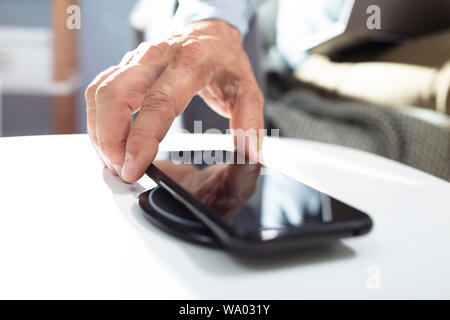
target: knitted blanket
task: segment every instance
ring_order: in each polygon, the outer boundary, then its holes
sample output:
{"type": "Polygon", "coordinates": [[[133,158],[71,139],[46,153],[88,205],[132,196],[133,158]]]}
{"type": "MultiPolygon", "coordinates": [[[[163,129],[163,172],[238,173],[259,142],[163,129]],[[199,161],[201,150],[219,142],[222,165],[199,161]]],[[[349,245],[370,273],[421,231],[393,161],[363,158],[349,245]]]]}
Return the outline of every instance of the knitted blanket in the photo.
{"type": "Polygon", "coordinates": [[[374,105],[362,102],[344,100],[340,101],[320,96],[309,90],[301,89],[288,92],[276,101],[268,101],[265,110],[265,115],[270,128],[279,128],[281,136],[305,139],[341,145],[362,150],[380,155],[416,168],[446,180],[450,182],[450,127],[434,125],[401,112],[396,108],[374,105]]]}

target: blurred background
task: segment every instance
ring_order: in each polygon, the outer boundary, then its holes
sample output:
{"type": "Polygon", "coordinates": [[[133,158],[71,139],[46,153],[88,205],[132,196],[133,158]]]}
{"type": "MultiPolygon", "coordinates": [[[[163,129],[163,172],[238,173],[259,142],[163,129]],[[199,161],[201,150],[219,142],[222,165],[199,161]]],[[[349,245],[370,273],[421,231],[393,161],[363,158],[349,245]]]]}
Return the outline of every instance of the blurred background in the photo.
{"type": "Polygon", "coordinates": [[[0,5],[0,50],[1,112],[0,135],[5,136],[86,132],[85,120],[84,89],[100,71],[118,62],[124,53],[134,47],[133,33],[128,22],[129,15],[136,1],[112,1],[102,0],[86,1],[46,0],[1,0],[0,5]],[[68,30],[66,26],[66,20],[70,15],[65,10],[72,4],[78,4],[81,10],[81,29],[68,30]]]}
{"type": "MultiPolygon", "coordinates": [[[[266,96],[266,127],[280,129],[280,135],[342,145],[374,153],[407,164],[450,181],[450,0],[316,0],[266,0],[258,7],[244,42],[258,81],[266,96]]],[[[178,1],[136,0],[0,0],[0,137],[43,134],[86,133],[84,90],[99,72],[119,62],[125,52],[134,48],[143,40],[157,41],[169,27],[178,1]],[[73,5],[79,8],[80,27],[68,28],[68,22],[75,13],[73,5]]],[[[197,96],[191,103],[197,105],[184,113],[183,126],[191,131],[193,120],[204,120],[204,127],[227,128],[227,121],[212,113],[197,96]]]]}

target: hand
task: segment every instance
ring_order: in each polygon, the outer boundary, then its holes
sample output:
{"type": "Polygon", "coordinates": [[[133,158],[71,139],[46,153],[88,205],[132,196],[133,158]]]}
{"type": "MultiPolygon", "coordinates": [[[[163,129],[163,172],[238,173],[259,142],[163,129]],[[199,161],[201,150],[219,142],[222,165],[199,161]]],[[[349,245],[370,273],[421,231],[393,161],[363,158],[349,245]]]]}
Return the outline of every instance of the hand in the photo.
{"type": "MultiPolygon", "coordinates": [[[[86,90],[88,132],[95,148],[106,166],[126,182],[133,182],[139,179],[156,156],[159,144],[164,137],[173,121],[186,107],[194,95],[199,94],[211,108],[219,114],[230,119],[230,129],[258,130],[263,128],[263,96],[256,82],[250,64],[242,46],[239,32],[225,22],[218,20],[206,20],[193,23],[185,27],[181,33],[155,45],[145,42],[133,51],[126,54],[119,65],[111,67],[98,75],[86,90]],[[133,124],[130,119],[136,111],[140,111],[133,124]]],[[[248,154],[260,149],[260,139],[249,139],[253,144],[246,144],[245,148],[248,154]]]]}

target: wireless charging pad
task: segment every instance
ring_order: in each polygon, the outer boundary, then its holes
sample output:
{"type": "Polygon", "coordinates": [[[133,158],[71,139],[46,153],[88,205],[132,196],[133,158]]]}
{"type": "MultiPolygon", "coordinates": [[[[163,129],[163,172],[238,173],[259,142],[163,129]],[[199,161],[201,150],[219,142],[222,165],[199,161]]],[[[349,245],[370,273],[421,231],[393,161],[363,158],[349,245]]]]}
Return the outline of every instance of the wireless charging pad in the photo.
{"type": "Polygon", "coordinates": [[[181,239],[209,247],[219,248],[223,247],[211,231],[186,208],[169,193],[161,187],[156,188],[143,192],[138,199],[139,205],[144,209],[146,218],[152,223],[163,230],[181,239]]]}

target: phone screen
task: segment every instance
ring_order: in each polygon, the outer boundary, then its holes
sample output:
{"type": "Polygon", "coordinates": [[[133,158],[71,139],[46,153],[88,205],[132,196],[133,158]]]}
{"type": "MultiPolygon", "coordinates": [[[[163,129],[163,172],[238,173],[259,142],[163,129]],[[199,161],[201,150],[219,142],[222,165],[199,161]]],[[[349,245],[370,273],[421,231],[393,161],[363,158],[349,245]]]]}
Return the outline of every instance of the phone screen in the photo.
{"type": "Polygon", "coordinates": [[[228,225],[236,236],[250,238],[257,238],[261,240],[267,240],[280,236],[280,233],[301,232],[310,232],[319,224],[325,224],[344,219],[351,219],[356,210],[348,206],[349,210],[333,210],[332,198],[310,187],[275,170],[257,163],[249,163],[248,159],[243,160],[236,153],[225,151],[185,151],[161,154],[153,164],[168,176],[224,223],[228,225]]]}

